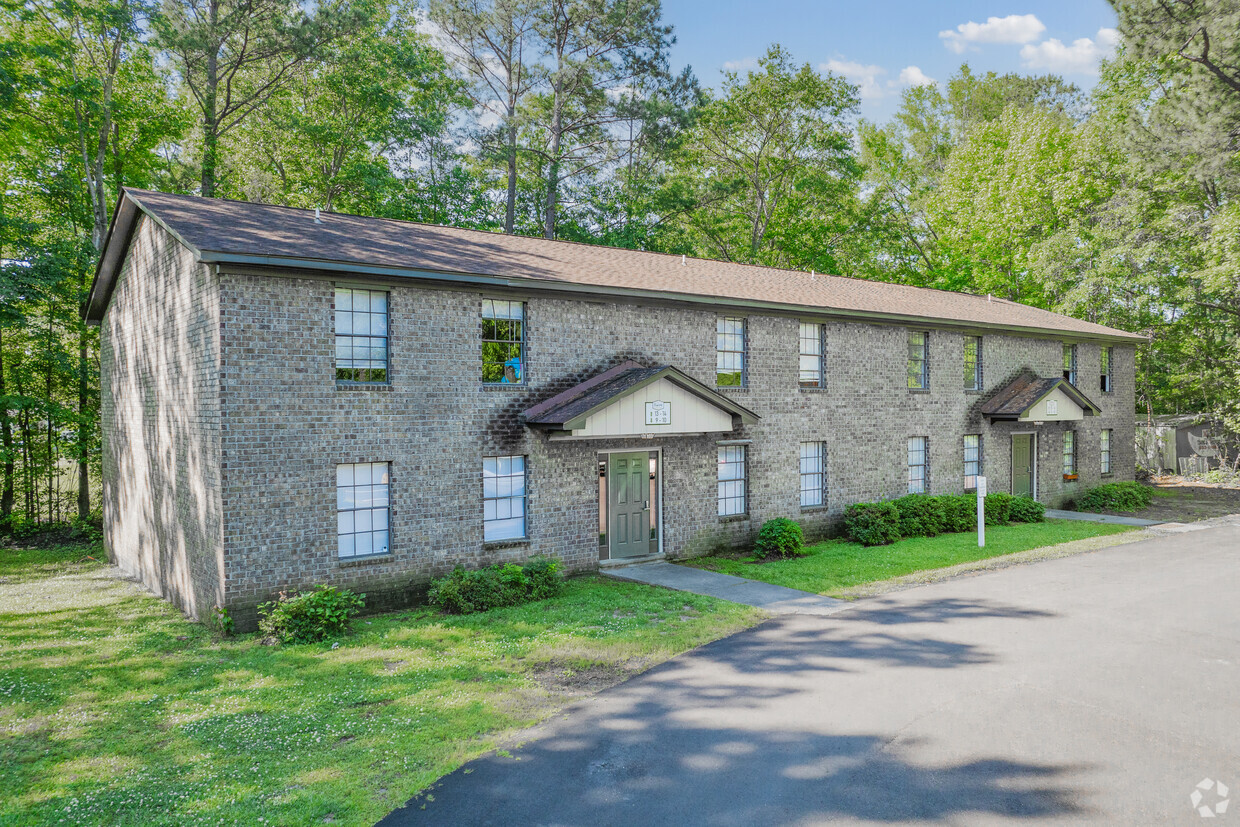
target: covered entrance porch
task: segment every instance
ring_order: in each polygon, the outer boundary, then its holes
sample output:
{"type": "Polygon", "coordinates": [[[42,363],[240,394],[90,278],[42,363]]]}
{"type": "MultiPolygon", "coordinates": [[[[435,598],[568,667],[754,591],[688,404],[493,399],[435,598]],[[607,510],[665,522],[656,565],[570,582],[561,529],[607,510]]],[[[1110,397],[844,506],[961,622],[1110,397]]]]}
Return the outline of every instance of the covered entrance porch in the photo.
{"type": "Polygon", "coordinates": [[[664,555],[664,522],[678,505],[664,502],[664,447],[676,441],[711,435],[733,435],[739,429],[758,420],[758,415],[670,365],[648,367],[628,360],[526,410],[520,417],[527,426],[546,434],[548,441],[597,441],[593,472],[597,479],[597,528],[600,562],[613,563],[656,559],[664,555]]]}

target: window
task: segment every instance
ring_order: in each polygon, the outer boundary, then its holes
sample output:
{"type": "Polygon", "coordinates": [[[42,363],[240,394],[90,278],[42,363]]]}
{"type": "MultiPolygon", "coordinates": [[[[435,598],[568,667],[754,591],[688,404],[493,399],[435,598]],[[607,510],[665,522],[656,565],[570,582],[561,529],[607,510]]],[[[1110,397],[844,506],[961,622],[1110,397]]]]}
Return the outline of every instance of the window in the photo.
{"type": "Polygon", "coordinates": [[[964,435],[964,486],[966,490],[976,490],[978,486],[977,479],[982,473],[982,454],[981,435],[964,435]]]}
{"type": "Polygon", "coordinates": [[[344,559],[389,553],[389,462],[368,463],[342,464],[336,466],[338,526],[338,557],[344,559]]]}
{"type": "Polygon", "coordinates": [[[824,467],[825,445],[822,441],[800,442],[800,503],[802,508],[821,506],[825,501],[825,478],[824,467]]]}
{"type": "Polygon", "coordinates": [[[355,382],[384,383],[388,381],[388,295],[386,291],[338,287],[335,291],[335,339],[336,377],[338,381],[355,382]]]}
{"type": "Polygon", "coordinates": [[[929,385],[928,366],[928,332],[910,332],[908,340],[908,389],[928,389],[929,385]]]}
{"type": "Polygon", "coordinates": [[[525,353],[524,303],[515,301],[484,299],[482,305],[482,380],[484,384],[519,384],[523,382],[525,353]]]}
{"type": "Polygon", "coordinates": [[[982,338],[978,336],[965,336],[964,341],[964,390],[982,390],[982,338]]]}
{"type": "Polygon", "coordinates": [[[490,541],[525,538],[526,534],[526,491],[525,458],[521,456],[483,457],[484,541],[490,541]]]}
{"type": "Polygon", "coordinates": [[[1100,360],[1101,386],[1101,391],[1105,393],[1110,393],[1113,389],[1112,365],[1113,349],[1110,347],[1105,347],[1101,349],[1100,360]]]}
{"type": "Polygon", "coordinates": [[[747,509],[746,486],[746,446],[740,445],[718,446],[718,513],[720,517],[743,515],[747,509]]]}
{"type": "Polygon", "coordinates": [[[1065,431],[1063,438],[1063,475],[1070,476],[1077,474],[1076,465],[1076,456],[1075,435],[1075,431],[1065,431]]]}
{"type": "Polygon", "coordinates": [[[1112,429],[1102,429],[1100,436],[1101,464],[1100,465],[1101,474],[1111,474],[1111,459],[1112,429]]]}
{"type": "Polygon", "coordinates": [[[907,462],[908,470],[908,493],[925,493],[927,489],[928,465],[928,437],[909,437],[907,462]]]}
{"type": "Polygon", "coordinates": [[[745,318],[722,317],[717,320],[717,386],[744,386],[746,382],[745,367],[746,341],[745,318]]]}
{"type": "Polygon", "coordinates": [[[823,325],[815,323],[801,323],[799,330],[799,386],[805,388],[816,388],[825,387],[825,376],[823,334],[823,325]]]}
{"type": "Polygon", "coordinates": [[[1071,384],[1075,386],[1077,377],[1077,352],[1076,345],[1071,345],[1065,344],[1063,347],[1063,378],[1071,384]]]}

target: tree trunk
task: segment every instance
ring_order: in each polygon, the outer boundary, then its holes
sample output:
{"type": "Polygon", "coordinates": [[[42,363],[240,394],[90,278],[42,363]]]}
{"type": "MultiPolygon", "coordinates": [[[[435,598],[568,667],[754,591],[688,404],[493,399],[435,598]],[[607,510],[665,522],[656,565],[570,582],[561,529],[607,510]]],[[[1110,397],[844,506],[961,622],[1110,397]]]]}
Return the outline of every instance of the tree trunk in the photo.
{"type": "MultiPolygon", "coordinates": [[[[218,158],[219,128],[217,109],[217,94],[219,82],[219,68],[218,64],[219,44],[212,39],[211,48],[207,60],[203,106],[202,136],[203,146],[201,173],[201,196],[214,198],[216,186],[216,170],[218,158]]],[[[219,9],[218,0],[211,0],[208,11],[210,23],[209,38],[215,38],[218,25],[219,9]]]]}
{"type": "Polygon", "coordinates": [[[14,475],[15,467],[13,451],[12,428],[4,376],[4,363],[3,342],[0,338],[0,445],[4,451],[3,464],[3,479],[0,485],[0,519],[7,520],[12,514],[14,499],[14,475]]]}
{"type": "Polygon", "coordinates": [[[548,239],[554,239],[558,201],[558,187],[560,171],[560,159],[559,155],[562,136],[562,92],[558,83],[555,89],[550,130],[551,134],[550,159],[548,170],[545,204],[545,217],[544,236],[548,239]]]}
{"type": "Polygon", "coordinates": [[[77,507],[79,519],[86,520],[90,514],[90,497],[88,452],[90,433],[87,416],[89,397],[88,368],[89,364],[87,336],[85,326],[80,324],[79,343],[78,412],[79,416],[78,433],[78,480],[77,507]]]}
{"type": "Polygon", "coordinates": [[[514,114],[513,108],[509,106],[509,117],[510,125],[508,129],[507,164],[507,190],[504,232],[511,235],[514,231],[515,225],[515,208],[517,185],[516,128],[512,121],[514,114]]]}

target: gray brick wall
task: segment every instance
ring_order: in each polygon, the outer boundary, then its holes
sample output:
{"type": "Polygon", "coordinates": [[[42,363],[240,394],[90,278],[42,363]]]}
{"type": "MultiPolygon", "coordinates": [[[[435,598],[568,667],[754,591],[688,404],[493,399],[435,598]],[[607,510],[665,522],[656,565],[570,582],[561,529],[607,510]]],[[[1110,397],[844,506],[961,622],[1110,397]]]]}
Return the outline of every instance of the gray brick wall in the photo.
{"type": "MultiPolygon", "coordinates": [[[[716,312],[666,305],[583,301],[497,292],[390,285],[390,385],[379,387],[340,386],[335,382],[333,294],[336,282],[308,274],[213,273],[149,222],[143,222],[105,320],[103,338],[105,514],[109,549],[120,564],[196,617],[217,603],[229,607],[242,629],[253,626],[256,606],[278,591],[328,582],[367,592],[372,607],[407,604],[431,577],[452,569],[550,554],[575,571],[593,569],[599,561],[597,455],[601,450],[662,450],[664,551],[677,558],[750,541],[763,521],[779,515],[797,519],[810,537],[829,535],[847,504],[905,494],[907,437],[929,436],[931,493],[956,492],[963,487],[963,434],[981,433],[991,490],[1009,490],[1012,424],[989,425],[977,411],[986,398],[1025,368],[1050,377],[1061,371],[1061,339],[984,335],[984,391],[963,391],[963,333],[929,327],[931,387],[926,393],[906,389],[907,327],[826,321],[826,389],[798,389],[798,317],[748,314],[749,387],[722,390],[762,418],[729,437],[752,440],[748,447],[749,511],[742,519],[717,517],[716,437],[555,442],[520,425],[520,411],[624,359],[674,365],[707,384],[714,385],[716,312]],[[391,554],[366,560],[340,561],[336,553],[335,465],[371,461],[391,462],[391,554]],[[526,300],[528,353],[525,386],[483,387],[480,382],[480,313],[483,297],[526,300]],[[528,540],[494,544],[482,542],[482,456],[528,455],[528,540]],[[826,442],[827,504],[807,511],[799,508],[799,442],[826,442]]],[[[1055,506],[1099,480],[1099,430],[1114,427],[1114,479],[1130,478],[1133,470],[1133,348],[1115,347],[1115,392],[1098,392],[1099,346],[1078,341],[1079,385],[1104,413],[1077,424],[1080,482],[1064,483],[1060,470],[1063,425],[1038,427],[1039,498],[1055,506]]]]}
{"type": "Polygon", "coordinates": [[[224,604],[222,553],[223,549],[220,469],[219,342],[219,279],[208,266],[195,263],[190,252],[152,221],[143,218],[137,229],[101,327],[101,417],[105,546],[112,561],[193,617],[205,620],[213,606],[224,604]]]}
{"type": "MultiPolygon", "coordinates": [[[[724,391],[763,418],[735,436],[754,440],[749,449],[750,509],[746,519],[719,520],[716,510],[715,438],[555,442],[520,425],[521,410],[628,357],[649,364],[670,363],[713,386],[716,313],[701,310],[400,286],[390,288],[391,386],[379,388],[337,387],[333,367],[333,281],[225,273],[222,284],[223,498],[228,602],[241,617],[276,590],[334,581],[394,601],[458,563],[473,566],[543,554],[561,558],[570,570],[591,569],[598,563],[596,454],[600,450],[663,448],[665,551],[676,558],[750,540],[765,519],[784,515],[802,521],[811,537],[826,534],[848,503],[903,495],[906,490],[906,440],[911,435],[930,436],[932,493],[962,490],[962,435],[981,432],[993,491],[1009,489],[1011,425],[990,426],[975,412],[985,398],[1024,367],[1052,377],[1060,371],[1061,340],[987,335],[984,346],[986,386],[982,394],[962,391],[962,333],[931,330],[931,390],[917,394],[906,389],[907,328],[853,323],[827,324],[827,389],[798,389],[798,318],[749,314],[749,387],[724,391]],[[334,468],[338,462],[392,462],[392,554],[371,561],[336,560],[334,468]],[[488,545],[482,541],[481,457],[496,454],[529,455],[529,541],[488,545]],[[527,300],[528,356],[525,386],[483,387],[480,383],[480,306],[484,296],[527,300]],[[805,439],[827,442],[828,505],[808,512],[799,507],[798,444],[805,439]]],[[[1104,416],[1079,424],[1081,488],[1098,481],[1097,429],[1116,427],[1115,477],[1131,472],[1132,351],[1116,348],[1116,392],[1103,397],[1086,382],[1098,361],[1098,347],[1080,344],[1081,385],[1104,409],[1104,416]]],[[[1039,442],[1039,495],[1055,505],[1075,490],[1060,477],[1058,430],[1044,424],[1039,442]]]]}

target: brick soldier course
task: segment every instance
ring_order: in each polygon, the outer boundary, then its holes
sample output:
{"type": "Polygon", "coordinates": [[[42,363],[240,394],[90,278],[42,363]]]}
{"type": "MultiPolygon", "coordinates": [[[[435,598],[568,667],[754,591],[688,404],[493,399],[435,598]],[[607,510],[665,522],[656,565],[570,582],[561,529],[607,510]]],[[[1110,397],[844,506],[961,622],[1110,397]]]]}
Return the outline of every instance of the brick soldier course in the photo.
{"type": "Polygon", "coordinates": [[[799,521],[811,537],[830,534],[847,504],[908,493],[908,438],[928,436],[928,493],[963,491],[963,436],[982,435],[983,467],[993,492],[1011,487],[1012,432],[1036,432],[1036,496],[1054,506],[1101,480],[1100,433],[1110,428],[1112,479],[1131,479],[1134,467],[1134,335],[1012,303],[936,291],[652,254],[266,206],[125,190],[85,312],[100,326],[105,538],[110,558],[194,618],[205,619],[215,606],[227,608],[242,629],[254,626],[256,606],[279,591],[330,583],[365,591],[371,607],[397,606],[417,599],[428,579],[452,569],[547,554],[575,572],[597,568],[609,549],[600,542],[599,461],[612,451],[657,451],[655,549],[671,560],[751,541],[763,521],[780,515],[799,521]],[[576,439],[525,425],[523,411],[626,361],[673,368],[710,389],[699,404],[753,412],[726,432],[576,439]],[[340,285],[383,290],[388,296],[387,382],[358,385],[336,381],[334,302],[340,285]],[[337,466],[346,463],[390,463],[390,545],[384,554],[344,560],[337,541],[337,466]],[[1099,413],[1069,422],[992,421],[980,408],[1020,376],[1060,377],[1065,343],[1077,346],[1077,385],[1099,413]],[[482,462],[493,455],[526,457],[526,537],[484,542],[482,462]],[[482,384],[482,303],[489,298],[524,302],[525,356],[520,384],[482,384]],[[716,326],[721,315],[746,320],[745,387],[716,387],[716,326]],[[745,445],[747,500],[744,515],[719,517],[718,443],[745,445]],[[799,323],[823,324],[825,388],[798,387],[799,323]],[[801,508],[799,450],[809,440],[825,445],[825,505],[801,508]],[[929,390],[908,389],[909,331],[929,334],[929,390]],[[979,392],[962,389],[964,336],[982,336],[984,385],[979,392]],[[1075,430],[1078,480],[1066,481],[1062,472],[1063,433],[1075,430]],[[1098,389],[1102,348],[1111,348],[1111,391],[1098,389]]]}

